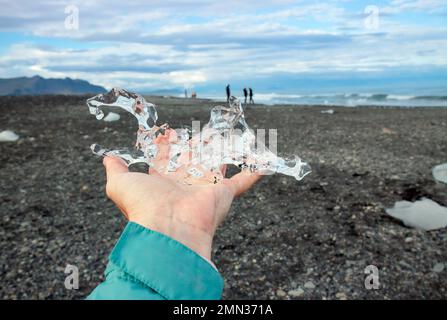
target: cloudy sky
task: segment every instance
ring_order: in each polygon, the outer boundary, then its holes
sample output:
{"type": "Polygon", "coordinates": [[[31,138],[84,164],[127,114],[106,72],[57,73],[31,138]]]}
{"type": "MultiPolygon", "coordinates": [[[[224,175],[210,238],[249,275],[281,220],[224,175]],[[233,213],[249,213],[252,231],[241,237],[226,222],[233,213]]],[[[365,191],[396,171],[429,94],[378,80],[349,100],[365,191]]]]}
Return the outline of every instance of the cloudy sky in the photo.
{"type": "Polygon", "coordinates": [[[158,89],[191,88],[213,92],[228,83],[254,86],[264,92],[311,90],[363,83],[369,85],[447,87],[447,0],[435,0],[349,1],[249,0],[240,1],[170,0],[125,1],[103,0],[78,1],[44,0],[0,0],[0,78],[39,75],[46,77],[64,77],[81,78],[108,88],[117,86],[144,92],[158,89]]]}

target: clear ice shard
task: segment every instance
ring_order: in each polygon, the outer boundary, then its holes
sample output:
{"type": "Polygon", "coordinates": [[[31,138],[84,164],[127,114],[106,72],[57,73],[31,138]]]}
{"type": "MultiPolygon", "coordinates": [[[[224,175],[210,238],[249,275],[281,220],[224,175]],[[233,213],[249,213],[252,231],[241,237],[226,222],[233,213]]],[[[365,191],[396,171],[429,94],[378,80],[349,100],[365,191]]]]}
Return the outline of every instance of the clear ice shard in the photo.
{"type": "Polygon", "coordinates": [[[5,130],[5,131],[0,132],[0,142],[13,142],[18,140],[19,138],[19,136],[14,132],[9,130],[5,130]]]}
{"type": "Polygon", "coordinates": [[[121,158],[129,165],[137,163],[146,163],[153,169],[160,173],[176,175],[178,179],[190,184],[191,179],[200,179],[210,183],[216,183],[223,178],[222,173],[222,166],[229,164],[233,164],[243,169],[247,169],[265,174],[280,173],[291,176],[299,181],[311,171],[309,165],[296,156],[291,161],[279,157],[265,146],[262,141],[257,141],[257,137],[246,123],[242,106],[238,99],[231,97],[228,106],[215,106],[211,111],[209,122],[200,131],[200,125],[197,130],[184,128],[176,129],[169,128],[169,124],[157,125],[158,116],[155,105],[149,103],[140,95],[122,89],[114,88],[108,93],[95,96],[87,100],[89,111],[99,120],[103,119],[104,115],[103,109],[108,107],[121,108],[134,115],[138,122],[137,140],[134,148],[129,149],[115,150],[106,149],[96,144],[91,146],[93,153],[102,156],[116,156],[121,158]]]}
{"type": "Polygon", "coordinates": [[[432,173],[435,180],[447,184],[447,163],[446,163],[435,166],[432,170],[432,173]]]}
{"type": "Polygon", "coordinates": [[[113,112],[109,112],[107,116],[103,118],[103,121],[107,122],[111,122],[118,121],[120,119],[120,115],[113,112]]]}
{"type": "Polygon", "coordinates": [[[423,198],[415,202],[401,201],[396,202],[393,208],[386,209],[387,214],[402,221],[407,226],[423,230],[425,231],[434,230],[447,227],[447,208],[442,206],[430,199],[426,198],[423,198]]]}

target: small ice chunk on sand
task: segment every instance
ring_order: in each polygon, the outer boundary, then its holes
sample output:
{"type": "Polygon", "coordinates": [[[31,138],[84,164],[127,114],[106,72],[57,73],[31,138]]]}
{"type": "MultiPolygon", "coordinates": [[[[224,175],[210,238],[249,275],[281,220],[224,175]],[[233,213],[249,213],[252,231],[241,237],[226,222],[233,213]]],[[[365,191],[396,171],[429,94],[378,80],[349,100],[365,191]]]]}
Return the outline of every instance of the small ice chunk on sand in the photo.
{"type": "Polygon", "coordinates": [[[435,166],[432,170],[432,172],[434,179],[440,182],[446,183],[447,185],[447,163],[446,163],[439,165],[435,166]]]}
{"type": "Polygon", "coordinates": [[[447,208],[442,206],[431,200],[423,197],[421,200],[415,202],[401,201],[396,202],[393,208],[386,209],[387,214],[402,221],[407,226],[428,231],[443,228],[447,226],[447,208]]]}
{"type": "Polygon", "coordinates": [[[327,110],[322,110],[321,113],[326,114],[334,114],[334,110],[333,109],[329,109],[327,110]]]}
{"type": "Polygon", "coordinates": [[[438,273],[442,272],[445,268],[445,264],[443,263],[437,263],[433,266],[432,270],[437,273],[438,273]]]}
{"type": "Polygon", "coordinates": [[[14,132],[9,130],[5,130],[5,131],[0,132],[0,142],[10,142],[17,141],[19,138],[19,136],[15,133],[14,132]]]}
{"type": "Polygon", "coordinates": [[[102,120],[106,122],[111,122],[118,121],[120,119],[120,115],[116,113],[112,112],[109,112],[107,116],[102,120]]]}

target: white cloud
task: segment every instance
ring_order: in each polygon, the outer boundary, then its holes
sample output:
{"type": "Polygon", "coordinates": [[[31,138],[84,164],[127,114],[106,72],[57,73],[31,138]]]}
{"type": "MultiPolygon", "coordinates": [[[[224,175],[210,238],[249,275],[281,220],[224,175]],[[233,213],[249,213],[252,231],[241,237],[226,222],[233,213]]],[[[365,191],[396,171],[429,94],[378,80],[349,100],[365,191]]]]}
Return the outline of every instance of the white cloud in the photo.
{"type": "Polygon", "coordinates": [[[390,6],[385,6],[381,11],[385,13],[395,14],[407,11],[426,12],[436,12],[439,10],[446,8],[446,4],[445,0],[394,0],[390,2],[390,6]]]}
{"type": "Polygon", "coordinates": [[[440,27],[403,23],[392,16],[407,11],[420,11],[437,12],[443,8],[442,1],[430,0],[396,0],[380,8],[386,15],[382,18],[379,30],[366,30],[363,25],[364,11],[353,11],[342,1],[316,2],[279,0],[275,1],[235,1],[215,2],[202,0],[172,1],[71,1],[79,6],[80,30],[68,30],[64,29],[65,3],[58,1],[0,1],[0,7],[10,8],[0,13],[0,31],[14,31],[61,39],[73,39],[84,45],[79,50],[73,42],[68,46],[41,46],[39,40],[15,44],[5,49],[0,59],[0,77],[41,74],[46,77],[79,77],[108,87],[117,86],[152,89],[179,86],[188,87],[204,83],[261,77],[270,74],[278,73],[347,72],[378,71],[396,67],[447,66],[447,47],[446,36],[447,26],[440,27]]]}

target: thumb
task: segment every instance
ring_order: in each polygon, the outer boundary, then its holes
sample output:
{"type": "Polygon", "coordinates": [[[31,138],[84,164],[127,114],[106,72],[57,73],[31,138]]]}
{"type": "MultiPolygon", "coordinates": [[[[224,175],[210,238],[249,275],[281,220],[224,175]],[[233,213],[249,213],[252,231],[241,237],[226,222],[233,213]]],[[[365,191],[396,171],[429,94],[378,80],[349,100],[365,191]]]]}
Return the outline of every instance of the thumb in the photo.
{"type": "Polygon", "coordinates": [[[111,156],[107,156],[103,158],[103,163],[105,167],[107,176],[106,191],[107,196],[118,206],[127,219],[128,217],[126,211],[122,209],[121,200],[119,196],[120,192],[120,185],[116,181],[112,179],[113,177],[123,173],[129,172],[126,163],[121,159],[117,157],[111,156]]]}
{"type": "Polygon", "coordinates": [[[261,178],[261,174],[258,172],[251,173],[243,171],[241,171],[229,179],[225,179],[226,184],[230,186],[232,189],[236,197],[241,195],[243,193],[249,189],[261,178]]]}
{"type": "Polygon", "coordinates": [[[103,163],[104,165],[106,170],[107,180],[113,179],[112,178],[112,177],[118,174],[129,172],[128,168],[124,161],[121,159],[117,157],[111,156],[107,156],[103,158],[103,163]]]}

